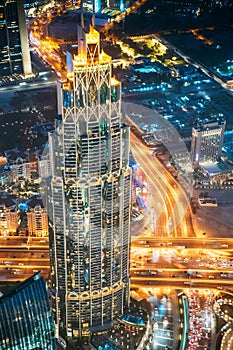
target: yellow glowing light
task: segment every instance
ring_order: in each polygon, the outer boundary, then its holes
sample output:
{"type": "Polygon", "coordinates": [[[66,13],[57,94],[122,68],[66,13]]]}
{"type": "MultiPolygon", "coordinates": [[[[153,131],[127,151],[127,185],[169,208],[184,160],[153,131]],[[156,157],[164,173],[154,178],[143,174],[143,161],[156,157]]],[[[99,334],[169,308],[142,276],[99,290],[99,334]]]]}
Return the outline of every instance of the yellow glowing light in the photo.
{"type": "Polygon", "coordinates": [[[87,44],[99,44],[100,40],[100,33],[91,26],[90,29],[89,33],[86,34],[86,40],[87,44]]]}
{"type": "Polygon", "coordinates": [[[87,63],[87,59],[82,53],[78,55],[74,55],[74,57],[73,64],[78,66],[81,65],[86,65],[87,63]]]}
{"type": "Polygon", "coordinates": [[[64,90],[68,90],[71,91],[72,89],[72,87],[70,83],[69,82],[65,82],[64,84],[63,82],[63,86],[64,90]]]}
{"type": "Polygon", "coordinates": [[[100,63],[109,63],[111,61],[111,57],[108,55],[103,51],[102,50],[99,56],[99,59],[100,63]]]}
{"type": "Polygon", "coordinates": [[[120,82],[116,79],[113,77],[111,79],[111,86],[116,86],[120,85],[120,82]]]}
{"type": "Polygon", "coordinates": [[[73,80],[74,79],[74,75],[71,71],[70,73],[67,73],[67,77],[69,80],[73,80]]]}

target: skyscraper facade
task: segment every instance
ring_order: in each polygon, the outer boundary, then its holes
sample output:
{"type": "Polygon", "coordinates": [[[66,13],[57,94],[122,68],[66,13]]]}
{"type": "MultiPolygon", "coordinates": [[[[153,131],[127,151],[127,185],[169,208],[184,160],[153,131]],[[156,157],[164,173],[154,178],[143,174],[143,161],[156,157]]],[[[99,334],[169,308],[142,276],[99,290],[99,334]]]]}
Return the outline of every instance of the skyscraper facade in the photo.
{"type": "Polygon", "coordinates": [[[200,123],[192,129],[192,137],[191,152],[192,162],[195,167],[202,163],[209,162],[216,162],[220,156],[222,152],[223,143],[224,137],[225,124],[226,124],[225,120],[211,120],[211,121],[200,123]]]}
{"type": "Polygon", "coordinates": [[[23,4],[22,0],[0,0],[0,77],[13,75],[14,74],[21,74],[25,76],[31,75],[32,72],[30,55],[29,51],[28,36],[26,26],[26,22],[23,4]]]}
{"type": "Polygon", "coordinates": [[[18,349],[33,350],[38,349],[55,350],[55,337],[53,316],[49,305],[48,296],[45,283],[42,277],[41,278],[38,272],[36,274],[20,284],[15,288],[0,297],[0,350],[13,350],[18,349]]]}
{"type": "Polygon", "coordinates": [[[58,329],[64,327],[70,336],[80,336],[87,328],[91,331],[93,327],[103,327],[123,313],[124,306],[128,304],[129,294],[129,259],[131,192],[131,172],[129,166],[129,127],[122,122],[121,111],[121,84],[112,77],[111,58],[100,49],[100,34],[91,26],[89,34],[79,30],[78,54],[74,56],[67,73],[68,80],[61,85],[59,103],[63,121],[54,134],[49,137],[52,178],[50,182],[50,216],[52,230],[51,243],[53,252],[51,262],[51,276],[53,296],[53,308],[58,329]]]}

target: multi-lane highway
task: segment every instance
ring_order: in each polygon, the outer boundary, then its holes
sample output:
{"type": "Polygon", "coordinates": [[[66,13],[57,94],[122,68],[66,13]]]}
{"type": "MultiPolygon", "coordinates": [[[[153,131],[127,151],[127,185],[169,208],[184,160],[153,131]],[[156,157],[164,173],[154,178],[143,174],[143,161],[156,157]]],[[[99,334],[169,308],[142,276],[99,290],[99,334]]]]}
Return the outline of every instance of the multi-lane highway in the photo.
{"type": "Polygon", "coordinates": [[[6,249],[7,250],[11,249],[11,247],[16,249],[19,248],[35,249],[37,248],[44,249],[48,249],[48,245],[49,241],[48,242],[48,237],[35,237],[15,236],[0,236],[0,249],[2,250],[6,249]]]}
{"type": "Polygon", "coordinates": [[[233,290],[233,245],[230,239],[225,243],[221,239],[214,241],[208,240],[203,249],[201,239],[185,239],[187,246],[180,245],[182,239],[175,240],[174,244],[164,239],[162,244],[158,239],[153,239],[146,241],[142,240],[140,243],[132,244],[131,249],[131,282],[132,286],[138,285],[144,287],[151,285],[154,287],[159,286],[164,286],[178,288],[185,288],[189,287],[198,288],[212,288],[233,290]],[[189,244],[193,248],[187,248],[189,244]]]}
{"type": "Polygon", "coordinates": [[[15,85],[6,85],[0,86],[0,91],[5,92],[15,91],[19,91],[20,89],[23,91],[35,90],[38,89],[50,87],[56,87],[57,83],[57,80],[53,77],[51,76],[46,79],[48,80],[39,80],[39,79],[32,81],[28,81],[25,85],[21,86],[16,81],[15,85]]]}
{"type": "Polygon", "coordinates": [[[206,234],[202,232],[193,232],[191,221],[191,216],[189,203],[189,199],[179,184],[156,158],[153,157],[153,152],[140,141],[141,140],[131,133],[131,147],[134,157],[144,172],[149,186],[151,199],[148,202],[148,207],[146,211],[155,210],[157,220],[156,225],[164,228],[161,237],[156,231],[152,231],[149,224],[145,227],[142,235],[133,237],[131,244],[131,286],[149,287],[164,286],[178,288],[187,288],[191,287],[198,288],[233,289],[233,242],[232,238],[226,239],[206,237],[206,234]]]}
{"type": "Polygon", "coordinates": [[[137,247],[140,248],[146,247],[145,248],[151,247],[149,248],[164,248],[168,247],[170,249],[175,248],[175,249],[179,248],[200,249],[219,249],[223,251],[233,250],[233,238],[207,238],[203,237],[189,238],[187,237],[183,238],[175,237],[171,239],[170,237],[152,237],[154,238],[146,237],[148,238],[133,237],[131,244],[132,249],[137,247]]]}
{"type": "Polygon", "coordinates": [[[49,257],[48,238],[35,238],[7,236],[8,237],[0,237],[0,281],[22,281],[34,274],[37,271],[41,271],[42,276],[47,279],[49,274],[49,257]]]}
{"type": "MultiPolygon", "coordinates": [[[[131,139],[130,143],[132,152],[134,157],[146,175],[147,180],[149,184],[150,196],[150,208],[153,208],[157,219],[156,224],[157,227],[163,227],[162,236],[177,237],[186,237],[193,236],[194,234],[191,223],[190,216],[190,204],[185,192],[165,167],[161,164],[157,158],[153,156],[153,152],[147,147],[131,132],[131,139]]],[[[155,232],[156,234],[156,227],[155,232]]]]}
{"type": "Polygon", "coordinates": [[[213,280],[205,279],[192,279],[178,278],[180,279],[174,278],[175,279],[168,278],[158,277],[160,278],[150,276],[145,278],[145,276],[141,277],[140,276],[136,277],[131,277],[131,288],[133,289],[135,286],[146,287],[150,286],[155,288],[158,287],[162,287],[166,286],[170,288],[178,288],[182,289],[187,288],[197,288],[212,289],[229,290],[233,290],[233,284],[232,280],[219,280],[211,279],[213,280]]]}
{"type": "MultiPolygon", "coordinates": [[[[233,250],[233,241],[230,239],[213,239],[202,236],[200,237],[188,237],[193,235],[192,227],[187,219],[189,215],[189,201],[185,193],[171,175],[158,160],[154,158],[151,150],[132,134],[131,137],[131,147],[135,158],[145,173],[149,184],[150,197],[148,203],[150,204],[146,211],[154,210],[156,217],[155,229],[153,233],[150,225],[145,229],[143,235],[138,236],[132,240],[131,249],[131,279],[133,284],[141,284],[140,280],[144,281],[145,285],[156,282],[159,285],[164,285],[184,287],[190,282],[190,276],[184,273],[189,269],[194,268],[195,272],[192,279],[195,279],[195,283],[206,286],[208,283],[215,285],[223,281],[225,273],[221,266],[216,267],[216,272],[211,268],[206,268],[203,261],[203,266],[200,270],[199,263],[195,265],[194,260],[189,262],[191,266],[180,261],[180,256],[186,259],[199,254],[201,249],[206,252],[201,258],[205,258],[207,250],[210,256],[216,251],[215,255],[220,255],[224,252],[233,250]],[[157,226],[164,228],[162,236],[157,237],[156,230],[157,226]],[[165,258],[157,257],[162,254],[165,258]],[[211,274],[214,278],[208,278],[211,274]],[[218,276],[222,271],[223,275],[218,276]],[[170,231],[166,230],[169,226],[170,231]],[[143,260],[141,256],[146,257],[143,260]]],[[[6,237],[1,237],[0,243],[1,261],[0,259],[1,276],[2,280],[23,280],[37,270],[41,270],[43,275],[47,277],[49,273],[49,261],[48,238],[6,237]]],[[[225,258],[230,259],[231,254],[225,258]]],[[[152,217],[149,213],[148,220],[152,217]]],[[[230,279],[227,277],[227,284],[230,279]]]]}

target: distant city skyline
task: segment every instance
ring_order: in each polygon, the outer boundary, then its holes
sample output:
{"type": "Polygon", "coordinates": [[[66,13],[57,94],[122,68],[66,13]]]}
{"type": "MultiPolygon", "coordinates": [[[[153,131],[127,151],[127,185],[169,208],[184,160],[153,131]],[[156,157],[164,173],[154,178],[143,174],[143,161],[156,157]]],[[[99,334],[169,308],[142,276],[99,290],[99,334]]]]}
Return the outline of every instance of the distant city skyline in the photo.
{"type": "Polygon", "coordinates": [[[18,74],[27,77],[32,74],[31,60],[29,50],[29,46],[25,15],[24,8],[22,0],[5,1],[1,0],[0,3],[0,77],[9,76],[14,74],[18,74]]]}

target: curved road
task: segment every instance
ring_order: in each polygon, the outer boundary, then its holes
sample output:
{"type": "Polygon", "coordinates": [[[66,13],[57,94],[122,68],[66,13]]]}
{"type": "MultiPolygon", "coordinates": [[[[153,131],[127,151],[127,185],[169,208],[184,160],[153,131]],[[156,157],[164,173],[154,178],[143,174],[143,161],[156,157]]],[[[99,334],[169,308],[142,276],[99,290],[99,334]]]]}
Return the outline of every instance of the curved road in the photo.
{"type": "Polygon", "coordinates": [[[154,209],[156,218],[155,233],[156,235],[156,227],[163,227],[162,236],[177,237],[183,237],[194,236],[193,228],[191,224],[190,203],[184,190],[179,185],[165,167],[161,164],[157,158],[153,157],[152,150],[147,147],[131,132],[131,139],[130,144],[133,155],[135,159],[145,173],[148,182],[151,195],[149,202],[150,209],[154,209]]]}

